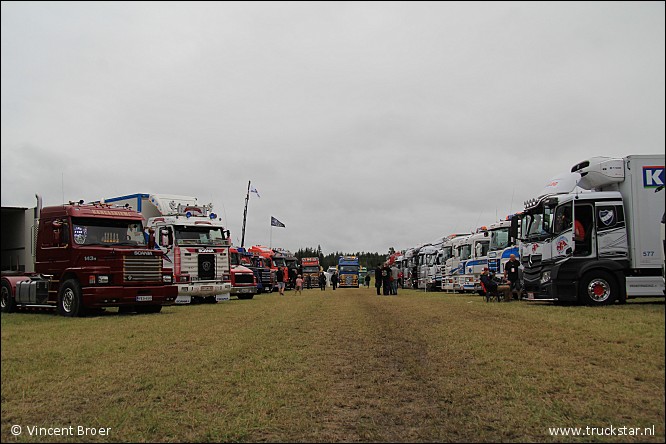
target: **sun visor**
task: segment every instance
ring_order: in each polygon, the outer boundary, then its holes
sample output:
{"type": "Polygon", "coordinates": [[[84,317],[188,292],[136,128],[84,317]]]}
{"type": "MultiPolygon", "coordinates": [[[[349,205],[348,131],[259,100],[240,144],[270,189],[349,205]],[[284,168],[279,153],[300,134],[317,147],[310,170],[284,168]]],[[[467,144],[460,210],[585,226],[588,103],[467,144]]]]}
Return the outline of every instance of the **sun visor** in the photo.
{"type": "Polygon", "coordinates": [[[573,192],[576,188],[577,184],[581,177],[579,173],[564,173],[551,179],[546,186],[542,189],[538,195],[540,197],[551,194],[564,194],[573,192]]]}

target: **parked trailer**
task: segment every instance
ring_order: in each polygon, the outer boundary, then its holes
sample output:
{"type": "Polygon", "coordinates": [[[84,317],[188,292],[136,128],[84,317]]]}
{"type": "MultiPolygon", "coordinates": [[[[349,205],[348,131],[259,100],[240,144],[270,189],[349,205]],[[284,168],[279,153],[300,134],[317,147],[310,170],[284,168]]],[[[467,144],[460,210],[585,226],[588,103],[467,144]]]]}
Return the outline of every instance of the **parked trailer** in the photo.
{"type": "Polygon", "coordinates": [[[137,210],[146,219],[147,227],[155,231],[157,238],[157,245],[164,253],[164,266],[172,269],[179,291],[176,303],[185,304],[195,301],[215,302],[219,300],[228,299],[231,289],[230,248],[229,231],[225,229],[221,221],[212,210],[212,204],[198,205],[196,197],[162,194],[146,194],[141,193],[104,199],[105,203],[120,206],[126,205],[137,210]]]}
{"type": "Polygon", "coordinates": [[[354,256],[341,256],[338,261],[339,283],[339,288],[350,287],[359,288],[359,270],[360,266],[358,257],[354,256]]]}
{"type": "Polygon", "coordinates": [[[241,248],[232,246],[230,249],[231,269],[231,295],[236,297],[241,300],[248,299],[252,299],[257,292],[257,280],[254,272],[250,267],[252,266],[251,255],[241,248]]]}
{"type": "Polygon", "coordinates": [[[174,304],[178,289],[173,283],[173,275],[162,263],[163,252],[154,249],[154,237],[144,237],[142,216],[135,211],[101,204],[85,205],[81,202],[43,208],[39,196],[37,206],[33,209],[19,209],[3,209],[2,231],[3,247],[1,306],[3,312],[11,312],[20,307],[55,307],[60,315],[69,317],[82,316],[90,309],[116,307],[127,312],[157,313],[166,305],[174,304]],[[14,236],[6,251],[4,240],[14,236]]]}
{"type": "Polygon", "coordinates": [[[489,234],[486,227],[482,227],[469,237],[470,249],[470,256],[461,269],[460,278],[460,285],[463,292],[477,292],[481,290],[480,277],[483,271],[488,265],[488,252],[490,240],[489,234]]]}
{"type": "Polygon", "coordinates": [[[320,270],[321,270],[319,261],[319,257],[305,257],[301,259],[302,269],[302,276],[305,288],[318,288],[319,284],[318,282],[320,270]]]}
{"type": "Polygon", "coordinates": [[[522,217],[520,255],[524,270],[524,286],[529,299],[561,301],[574,301],[591,305],[604,305],[638,296],[664,296],[664,283],[661,273],[659,222],[664,212],[664,198],[653,191],[664,184],[664,154],[658,155],[633,155],[622,158],[597,157],[586,160],[573,166],[571,172],[553,179],[536,198],[525,203],[525,211],[522,217]]]}
{"type": "Polygon", "coordinates": [[[442,287],[443,291],[452,292],[461,291],[459,274],[464,266],[466,260],[468,259],[471,248],[471,244],[469,241],[470,234],[467,235],[459,236],[451,240],[452,256],[446,260],[442,282],[442,287]]]}

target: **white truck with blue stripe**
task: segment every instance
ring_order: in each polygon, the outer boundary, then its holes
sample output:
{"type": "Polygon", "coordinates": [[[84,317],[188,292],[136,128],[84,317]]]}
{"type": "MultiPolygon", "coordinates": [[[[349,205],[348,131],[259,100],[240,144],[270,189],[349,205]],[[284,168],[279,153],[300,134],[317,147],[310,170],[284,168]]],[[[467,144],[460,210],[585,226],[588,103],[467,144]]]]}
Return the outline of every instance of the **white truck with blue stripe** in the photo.
{"type": "Polygon", "coordinates": [[[511,215],[507,220],[501,221],[490,225],[488,230],[490,234],[490,242],[488,254],[488,267],[491,272],[499,276],[504,275],[504,266],[509,260],[511,254],[514,254],[519,261],[519,250],[516,239],[510,236],[511,222],[511,215]]]}
{"type": "Polygon", "coordinates": [[[484,227],[479,229],[469,237],[470,251],[470,256],[462,268],[462,272],[460,275],[460,287],[463,292],[472,292],[480,290],[480,276],[484,268],[488,266],[488,258],[487,254],[489,249],[490,239],[487,229],[484,227]]]}
{"type": "Polygon", "coordinates": [[[461,291],[459,275],[464,268],[465,262],[469,259],[471,248],[471,244],[469,241],[470,234],[463,236],[459,236],[451,240],[452,256],[446,260],[446,262],[442,279],[442,288],[444,291],[451,292],[461,291]]]}

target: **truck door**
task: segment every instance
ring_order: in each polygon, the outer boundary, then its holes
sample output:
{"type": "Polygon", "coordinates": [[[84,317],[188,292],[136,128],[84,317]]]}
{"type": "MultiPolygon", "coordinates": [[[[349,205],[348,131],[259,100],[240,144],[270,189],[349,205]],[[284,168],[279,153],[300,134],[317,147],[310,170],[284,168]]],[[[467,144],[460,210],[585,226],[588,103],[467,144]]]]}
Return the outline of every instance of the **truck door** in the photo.
{"type": "Polygon", "coordinates": [[[165,254],[163,263],[165,268],[173,269],[174,265],[174,232],[173,227],[169,226],[159,226],[158,229],[156,243],[165,254]]]}
{"type": "Polygon", "coordinates": [[[70,225],[66,220],[54,219],[43,221],[40,225],[40,230],[43,230],[41,236],[39,236],[40,244],[38,248],[41,249],[39,261],[36,265],[36,272],[52,275],[58,280],[65,269],[71,266],[69,254],[70,235],[69,230],[70,225]]]}
{"type": "Polygon", "coordinates": [[[574,251],[574,239],[573,216],[573,207],[572,202],[569,202],[556,208],[554,216],[553,230],[552,257],[554,258],[572,255],[574,251]]]}
{"type": "Polygon", "coordinates": [[[575,246],[574,255],[578,257],[587,257],[596,255],[596,234],[594,218],[594,211],[592,204],[588,202],[576,203],[574,207],[573,229],[575,246]]]}
{"type": "Polygon", "coordinates": [[[622,202],[595,202],[596,226],[596,246],[599,257],[608,258],[628,258],[629,252],[626,227],[624,215],[624,210],[622,202]]]}

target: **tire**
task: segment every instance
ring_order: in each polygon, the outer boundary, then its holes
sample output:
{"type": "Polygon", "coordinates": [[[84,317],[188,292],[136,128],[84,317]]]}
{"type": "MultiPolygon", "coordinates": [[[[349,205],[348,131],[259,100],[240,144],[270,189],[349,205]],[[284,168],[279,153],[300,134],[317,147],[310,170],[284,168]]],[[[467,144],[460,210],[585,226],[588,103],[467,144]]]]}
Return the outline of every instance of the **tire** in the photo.
{"type": "Polygon", "coordinates": [[[205,303],[211,304],[215,304],[217,303],[216,296],[207,296],[205,299],[205,303]]]}
{"type": "Polygon", "coordinates": [[[12,296],[11,286],[6,282],[2,282],[1,293],[1,300],[0,304],[2,312],[9,313],[13,313],[16,309],[16,304],[13,294],[12,296]]]}
{"type": "Polygon", "coordinates": [[[67,317],[82,317],[85,313],[82,302],[82,291],[79,282],[74,279],[70,279],[65,281],[59,289],[57,310],[60,315],[67,317]]]}
{"type": "Polygon", "coordinates": [[[579,293],[579,301],[587,305],[594,306],[609,305],[613,303],[618,299],[619,293],[619,287],[614,277],[609,273],[602,270],[590,272],[584,275],[580,282],[579,293]]]}

